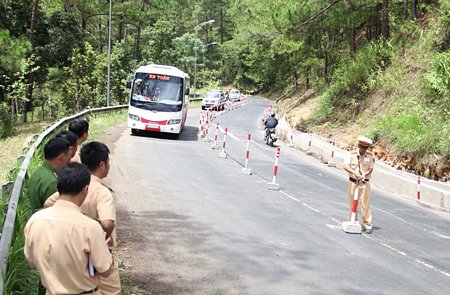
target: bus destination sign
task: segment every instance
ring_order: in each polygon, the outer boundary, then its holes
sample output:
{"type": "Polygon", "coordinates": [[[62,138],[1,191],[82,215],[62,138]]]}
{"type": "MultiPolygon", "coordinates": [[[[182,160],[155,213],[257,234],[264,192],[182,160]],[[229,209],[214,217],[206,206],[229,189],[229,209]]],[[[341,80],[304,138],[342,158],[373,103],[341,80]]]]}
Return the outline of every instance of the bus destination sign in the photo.
{"type": "Polygon", "coordinates": [[[165,75],[149,74],[148,76],[150,79],[161,80],[169,81],[170,80],[170,76],[165,75]]]}

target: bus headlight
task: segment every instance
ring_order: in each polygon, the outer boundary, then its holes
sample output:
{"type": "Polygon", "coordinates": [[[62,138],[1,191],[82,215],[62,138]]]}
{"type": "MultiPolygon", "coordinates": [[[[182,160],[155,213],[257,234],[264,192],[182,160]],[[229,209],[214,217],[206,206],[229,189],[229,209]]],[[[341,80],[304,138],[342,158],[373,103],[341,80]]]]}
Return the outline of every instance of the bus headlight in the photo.
{"type": "Polygon", "coordinates": [[[136,115],[130,114],[129,113],[129,118],[136,121],[140,121],[140,117],[136,115]]]}
{"type": "Polygon", "coordinates": [[[170,125],[176,124],[180,124],[181,120],[182,119],[170,119],[167,124],[170,125]]]}

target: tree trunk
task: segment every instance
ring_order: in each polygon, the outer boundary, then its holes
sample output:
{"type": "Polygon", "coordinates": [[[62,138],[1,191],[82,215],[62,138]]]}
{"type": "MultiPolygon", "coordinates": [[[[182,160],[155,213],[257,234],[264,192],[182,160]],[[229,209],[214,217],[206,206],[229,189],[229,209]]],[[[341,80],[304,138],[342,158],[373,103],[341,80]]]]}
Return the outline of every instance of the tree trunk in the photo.
{"type": "MultiPolygon", "coordinates": [[[[294,66],[292,66],[292,73],[293,83],[294,89],[297,89],[298,87],[298,77],[297,68],[294,66]]],[[[292,56],[292,59],[294,59],[294,56],[292,56]]]]}
{"type": "Polygon", "coordinates": [[[310,87],[310,77],[311,67],[309,64],[306,68],[306,89],[309,89],[310,87]]]}
{"type": "Polygon", "coordinates": [[[407,19],[408,17],[408,8],[409,0],[404,0],[404,19],[407,19]]]}
{"type": "MultiPolygon", "coordinates": [[[[29,68],[29,72],[27,88],[26,99],[24,106],[23,117],[23,123],[27,123],[27,114],[31,107],[33,99],[34,77],[33,68],[35,63],[32,61],[29,68]]],[[[39,5],[39,0],[34,0],[33,8],[32,12],[30,28],[30,33],[29,37],[31,45],[31,54],[35,53],[34,52],[35,44],[34,39],[36,22],[39,5]]]]}
{"type": "Polygon", "coordinates": [[[221,8],[220,11],[220,32],[221,44],[225,43],[224,42],[224,26],[223,21],[224,23],[223,18],[223,8],[221,8]]]}
{"type": "Polygon", "coordinates": [[[384,39],[388,40],[390,36],[389,21],[389,0],[383,0],[383,2],[381,14],[381,31],[384,39]]]}
{"type": "Polygon", "coordinates": [[[3,87],[0,87],[0,103],[4,101],[5,100],[3,87]]]}
{"type": "Polygon", "coordinates": [[[42,103],[41,107],[42,109],[42,121],[46,120],[45,119],[45,100],[43,100],[42,103]]]}
{"type": "MultiPolygon", "coordinates": [[[[99,48],[98,48],[100,53],[103,53],[103,46],[104,42],[100,41],[102,42],[99,42],[99,48]]],[[[102,32],[102,23],[100,20],[98,25],[100,34],[101,35],[103,34],[101,34],[102,32]]]]}
{"type": "Polygon", "coordinates": [[[329,60],[329,56],[327,51],[325,51],[324,54],[324,66],[323,73],[325,82],[328,82],[328,74],[329,60]]]}
{"type": "Polygon", "coordinates": [[[140,47],[141,29],[141,25],[139,24],[136,31],[135,40],[135,46],[134,55],[135,59],[140,60],[140,47]]]}
{"type": "Polygon", "coordinates": [[[355,7],[352,3],[351,6],[351,12],[350,10],[351,16],[351,20],[350,39],[350,49],[353,55],[356,51],[356,32],[354,19],[355,11],[355,7]]]}
{"type": "MultiPolygon", "coordinates": [[[[120,43],[124,38],[124,24],[121,20],[121,22],[119,22],[118,29],[118,42],[120,43]]],[[[121,0],[122,5],[124,2],[124,0],[121,0]]]]}
{"type": "Polygon", "coordinates": [[[350,39],[349,41],[350,43],[351,52],[353,55],[356,51],[356,30],[355,30],[353,22],[352,21],[352,25],[350,33],[350,39]]]}
{"type": "Polygon", "coordinates": [[[413,20],[416,20],[418,16],[418,1],[416,0],[412,0],[412,5],[411,9],[412,11],[411,15],[413,20]]]}
{"type": "Polygon", "coordinates": [[[382,8],[382,4],[380,3],[379,2],[376,6],[376,12],[375,29],[375,34],[373,37],[377,39],[378,38],[381,36],[381,18],[382,18],[381,14],[382,8]]]}
{"type": "MultiPolygon", "coordinates": [[[[137,28],[135,38],[135,58],[139,60],[140,60],[141,55],[140,51],[141,35],[142,25],[139,21],[137,28]]],[[[143,0],[141,6],[141,11],[144,12],[145,8],[145,1],[147,0],[143,0]]]]}

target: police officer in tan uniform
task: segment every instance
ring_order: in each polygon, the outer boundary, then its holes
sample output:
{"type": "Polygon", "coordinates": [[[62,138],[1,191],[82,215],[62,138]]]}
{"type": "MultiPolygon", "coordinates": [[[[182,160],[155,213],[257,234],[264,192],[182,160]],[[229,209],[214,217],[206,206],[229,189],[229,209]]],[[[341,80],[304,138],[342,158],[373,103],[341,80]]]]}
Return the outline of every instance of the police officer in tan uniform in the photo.
{"type": "Polygon", "coordinates": [[[69,124],[68,129],[70,131],[75,133],[78,137],[78,148],[74,156],[71,161],[74,162],[81,162],[80,155],[80,149],[82,144],[87,140],[89,129],[89,123],[84,119],[76,119],[69,124]]]}
{"type": "Polygon", "coordinates": [[[358,139],[358,148],[350,152],[343,164],[344,170],[348,172],[349,177],[348,188],[348,192],[350,208],[350,216],[351,216],[353,197],[359,183],[359,202],[361,205],[361,213],[363,221],[362,227],[367,233],[371,233],[373,229],[372,221],[371,202],[371,195],[370,180],[371,174],[374,168],[375,160],[374,154],[367,149],[372,145],[372,140],[361,135],[358,139]]]}
{"type": "Polygon", "coordinates": [[[55,137],[60,137],[65,139],[70,143],[70,147],[71,161],[73,161],[72,158],[76,155],[78,148],[78,137],[74,132],[65,130],[63,131],[62,131],[55,137]]]}
{"type": "MultiPolygon", "coordinates": [[[[91,173],[91,182],[89,188],[89,192],[85,200],[81,206],[81,211],[85,214],[93,219],[98,221],[101,225],[106,234],[106,238],[110,238],[109,246],[111,250],[117,246],[116,225],[116,212],[114,204],[113,196],[109,188],[104,185],[101,180],[107,176],[110,168],[109,149],[104,143],[93,141],[82,146],[80,153],[82,163],[88,167],[91,173]]],[[[99,278],[100,283],[99,286],[100,290],[103,295],[113,295],[120,294],[121,288],[118,266],[116,263],[112,274],[107,278],[99,278]]],[[[44,208],[53,205],[58,198],[58,194],[54,194],[45,202],[44,208]]]]}
{"type": "Polygon", "coordinates": [[[46,289],[48,295],[58,294],[94,294],[101,295],[98,285],[100,277],[109,277],[113,271],[115,263],[105,240],[104,232],[98,222],[82,214],[79,206],[83,203],[87,195],[91,176],[88,170],[84,165],[77,163],[71,163],[61,169],[58,175],[57,187],[60,197],[53,207],[41,210],[32,215],[25,227],[24,232],[25,240],[24,253],[31,267],[39,269],[41,280],[46,289]]]}

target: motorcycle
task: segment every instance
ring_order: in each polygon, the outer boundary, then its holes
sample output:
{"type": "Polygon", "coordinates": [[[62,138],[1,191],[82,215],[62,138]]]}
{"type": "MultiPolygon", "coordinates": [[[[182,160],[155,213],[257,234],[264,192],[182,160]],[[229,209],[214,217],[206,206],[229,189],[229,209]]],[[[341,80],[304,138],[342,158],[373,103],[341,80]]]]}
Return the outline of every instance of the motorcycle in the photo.
{"type": "Polygon", "coordinates": [[[274,144],[277,140],[275,128],[266,128],[265,140],[266,144],[272,147],[274,147],[274,144]]]}

